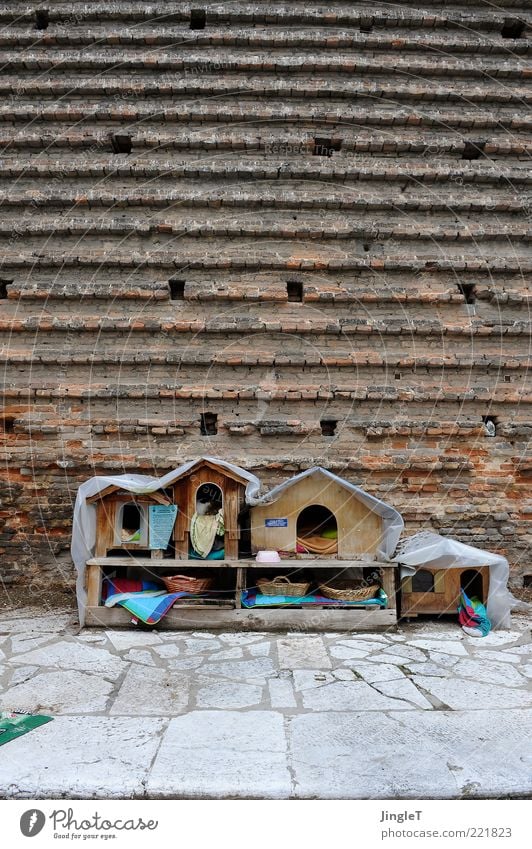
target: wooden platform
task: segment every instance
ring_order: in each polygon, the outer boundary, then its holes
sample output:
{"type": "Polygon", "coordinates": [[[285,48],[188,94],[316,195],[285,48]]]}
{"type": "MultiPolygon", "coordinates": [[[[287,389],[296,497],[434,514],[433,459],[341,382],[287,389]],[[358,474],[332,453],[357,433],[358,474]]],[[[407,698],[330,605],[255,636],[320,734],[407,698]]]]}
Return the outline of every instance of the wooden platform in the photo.
{"type": "MultiPolygon", "coordinates": [[[[160,623],[152,627],[164,630],[204,630],[285,631],[289,630],[308,631],[373,631],[388,628],[395,625],[397,621],[395,609],[332,609],[314,608],[306,610],[295,608],[248,609],[230,610],[203,608],[172,608],[160,623]]],[[[122,608],[88,607],[86,615],[86,625],[98,627],[126,627],[131,625],[132,615],[122,608]]]]}
{"type": "Polygon", "coordinates": [[[88,597],[86,619],[86,625],[98,627],[126,627],[132,623],[132,615],[122,607],[107,608],[101,604],[101,587],[105,568],[130,566],[148,569],[155,576],[162,569],[180,571],[184,569],[236,569],[234,595],[232,599],[202,601],[194,600],[177,603],[158,625],[162,629],[189,630],[256,630],[279,631],[297,629],[308,631],[378,630],[392,626],[397,622],[396,599],[395,564],[369,560],[284,559],[280,564],[258,563],[254,560],[197,561],[177,559],[155,559],[147,557],[98,557],[87,561],[86,584],[88,597]],[[241,591],[246,588],[247,569],[273,569],[289,575],[297,569],[331,569],[338,575],[348,568],[372,568],[381,572],[383,588],[388,597],[388,608],[371,606],[352,608],[339,602],[335,606],[304,608],[300,606],[247,609],[241,606],[241,591]]]}

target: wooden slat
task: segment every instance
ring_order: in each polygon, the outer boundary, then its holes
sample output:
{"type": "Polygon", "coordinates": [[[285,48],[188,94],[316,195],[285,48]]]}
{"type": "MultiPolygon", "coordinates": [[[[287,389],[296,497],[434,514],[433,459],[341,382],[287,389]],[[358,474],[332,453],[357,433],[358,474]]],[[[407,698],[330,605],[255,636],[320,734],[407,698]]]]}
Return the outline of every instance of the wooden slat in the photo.
{"type": "Polygon", "coordinates": [[[279,563],[263,563],[252,560],[236,560],[232,559],[213,561],[172,559],[168,558],[154,563],[151,558],[141,557],[95,557],[87,561],[87,565],[108,566],[145,566],[151,568],[216,568],[254,568],[287,570],[294,569],[335,569],[339,572],[345,569],[366,567],[388,571],[396,568],[394,564],[365,560],[300,560],[296,558],[283,560],[279,563]]]}
{"type": "MultiPolygon", "coordinates": [[[[395,610],[389,609],[356,610],[344,609],[304,609],[236,610],[178,608],[172,608],[162,621],[153,629],[164,630],[194,630],[198,629],[252,631],[256,630],[275,631],[284,631],[296,628],[301,632],[340,631],[375,631],[392,627],[397,621],[395,610]]],[[[99,607],[88,607],[86,618],[87,625],[105,627],[131,626],[131,614],[123,609],[99,607]]]]}

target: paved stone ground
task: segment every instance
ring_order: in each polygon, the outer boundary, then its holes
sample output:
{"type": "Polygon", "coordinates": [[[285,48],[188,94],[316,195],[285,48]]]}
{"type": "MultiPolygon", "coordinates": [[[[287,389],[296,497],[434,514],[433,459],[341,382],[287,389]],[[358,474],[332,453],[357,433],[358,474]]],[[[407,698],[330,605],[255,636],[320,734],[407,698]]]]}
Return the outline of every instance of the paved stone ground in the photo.
{"type": "Polygon", "coordinates": [[[56,720],[0,749],[0,795],[4,797],[73,797],[446,798],[532,795],[531,766],[532,651],[529,616],[515,616],[511,631],[494,632],[483,639],[468,638],[456,624],[433,621],[406,625],[384,634],[343,634],[188,633],[126,630],[77,632],[74,613],[66,612],[55,615],[25,610],[0,615],[0,708],[34,710],[53,715],[56,720]]]}

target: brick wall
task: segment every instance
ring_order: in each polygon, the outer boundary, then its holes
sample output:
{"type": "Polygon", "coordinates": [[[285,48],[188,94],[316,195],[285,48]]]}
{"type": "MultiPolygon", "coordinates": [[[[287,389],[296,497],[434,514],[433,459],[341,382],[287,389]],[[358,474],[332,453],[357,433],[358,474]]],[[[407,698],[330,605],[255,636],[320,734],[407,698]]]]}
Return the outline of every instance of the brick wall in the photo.
{"type": "Polygon", "coordinates": [[[206,452],[232,461],[258,474],[266,487],[316,463],[338,472],[401,510],[409,533],[427,527],[509,556],[515,586],[532,570],[530,565],[531,473],[530,302],[532,213],[529,48],[532,16],[520,0],[385,4],[207,3],[205,29],[191,29],[189,4],[115,2],[50,4],[47,26],[24,1],[0,8],[0,147],[0,355],[2,366],[0,437],[4,474],[0,489],[0,548],[2,580],[71,581],[69,547],[73,502],[78,484],[95,473],[134,471],[159,475],[206,452]],[[200,436],[200,414],[217,414],[218,434],[200,436]],[[492,417],[496,435],[488,435],[486,419],[492,417]]]}

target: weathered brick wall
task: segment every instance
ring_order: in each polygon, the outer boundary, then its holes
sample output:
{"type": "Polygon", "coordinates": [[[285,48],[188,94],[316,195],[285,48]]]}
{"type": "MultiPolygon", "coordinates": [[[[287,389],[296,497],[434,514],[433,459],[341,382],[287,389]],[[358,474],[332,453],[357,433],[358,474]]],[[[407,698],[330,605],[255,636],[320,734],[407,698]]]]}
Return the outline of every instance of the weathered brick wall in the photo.
{"type": "Polygon", "coordinates": [[[0,199],[0,325],[2,370],[0,547],[2,580],[72,580],[68,547],[76,487],[91,474],[132,471],[158,475],[204,453],[228,459],[257,473],[267,487],[315,463],[334,470],[393,504],[404,514],[408,532],[427,527],[508,555],[515,585],[530,573],[531,472],[530,303],[532,213],[529,54],[532,16],[520,0],[384,4],[239,2],[206,4],[206,26],[191,30],[189,4],[116,2],[49,3],[48,24],[24,1],[0,8],[0,199]],[[201,436],[200,415],[217,414],[217,434],[201,436]],[[335,421],[333,436],[321,431],[323,420],[335,421]],[[495,420],[495,436],[486,435],[485,417],[495,420]],[[116,152],[123,143],[129,136],[131,152],[116,152]]]}

